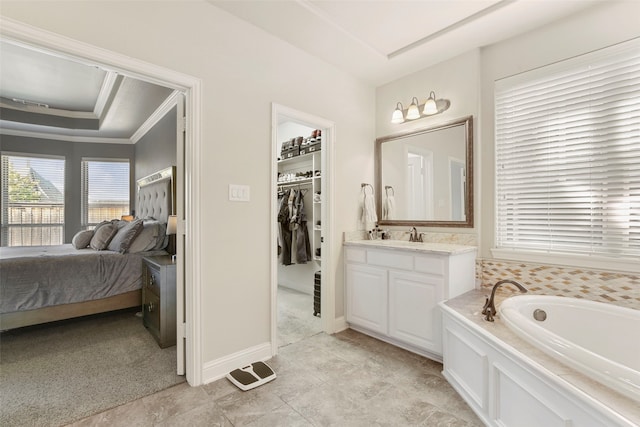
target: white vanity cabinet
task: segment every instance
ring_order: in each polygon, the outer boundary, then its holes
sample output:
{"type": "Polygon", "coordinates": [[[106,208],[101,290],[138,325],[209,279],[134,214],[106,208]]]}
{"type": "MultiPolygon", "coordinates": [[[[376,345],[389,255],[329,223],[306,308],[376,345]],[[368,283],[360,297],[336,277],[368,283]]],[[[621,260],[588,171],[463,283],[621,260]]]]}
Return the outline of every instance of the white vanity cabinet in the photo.
{"type": "Polygon", "coordinates": [[[348,264],[346,270],[347,292],[347,321],[360,325],[372,331],[383,334],[388,334],[387,289],[387,270],[385,269],[356,264],[348,264]]]}
{"type": "Polygon", "coordinates": [[[456,296],[474,288],[476,248],[467,246],[418,243],[411,245],[406,242],[398,242],[396,247],[392,241],[345,242],[346,319],[351,328],[438,361],[442,361],[442,319],[438,302],[456,296]]]}
{"type": "Polygon", "coordinates": [[[437,305],[443,298],[443,290],[444,286],[442,278],[421,274],[402,272],[391,270],[388,273],[388,296],[389,336],[417,347],[441,355],[441,316],[437,305]]]}

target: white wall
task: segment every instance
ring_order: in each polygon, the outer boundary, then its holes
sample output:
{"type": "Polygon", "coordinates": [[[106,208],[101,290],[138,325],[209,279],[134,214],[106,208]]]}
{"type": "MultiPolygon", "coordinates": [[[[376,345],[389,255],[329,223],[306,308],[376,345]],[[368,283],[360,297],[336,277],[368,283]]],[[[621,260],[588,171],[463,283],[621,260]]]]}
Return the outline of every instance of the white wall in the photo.
{"type": "Polygon", "coordinates": [[[373,180],[374,101],[375,92],[373,88],[203,1],[89,1],[3,1],[1,15],[97,46],[200,78],[203,82],[202,117],[202,205],[203,228],[199,231],[205,244],[201,249],[202,269],[202,359],[204,364],[270,341],[270,205],[271,129],[271,102],[274,102],[336,122],[335,206],[336,214],[332,239],[333,262],[336,267],[331,274],[336,282],[336,318],[343,315],[342,231],[357,229],[356,215],[344,215],[340,212],[357,212],[357,197],[361,182],[373,180]],[[228,202],[228,186],[231,182],[251,186],[251,203],[228,202]]]}

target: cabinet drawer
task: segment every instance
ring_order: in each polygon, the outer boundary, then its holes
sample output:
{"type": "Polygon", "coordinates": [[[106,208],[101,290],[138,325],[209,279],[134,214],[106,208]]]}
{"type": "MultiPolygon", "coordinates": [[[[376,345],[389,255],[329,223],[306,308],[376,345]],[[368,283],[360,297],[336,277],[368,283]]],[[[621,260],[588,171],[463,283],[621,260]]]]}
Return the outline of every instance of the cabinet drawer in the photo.
{"type": "Polygon", "coordinates": [[[145,292],[143,304],[143,325],[149,329],[152,334],[158,339],[160,335],[160,312],[161,310],[159,297],[155,294],[150,292],[145,292]]]}
{"type": "Polygon", "coordinates": [[[159,269],[145,262],[143,272],[143,285],[149,290],[159,296],[160,294],[161,276],[160,269],[159,269]]]}
{"type": "Polygon", "coordinates": [[[413,256],[405,253],[390,251],[371,250],[367,252],[367,264],[398,269],[409,270],[413,270],[413,256]]]}
{"type": "Polygon", "coordinates": [[[415,256],[415,271],[425,273],[443,276],[445,273],[445,259],[441,257],[437,256],[415,256]]]}

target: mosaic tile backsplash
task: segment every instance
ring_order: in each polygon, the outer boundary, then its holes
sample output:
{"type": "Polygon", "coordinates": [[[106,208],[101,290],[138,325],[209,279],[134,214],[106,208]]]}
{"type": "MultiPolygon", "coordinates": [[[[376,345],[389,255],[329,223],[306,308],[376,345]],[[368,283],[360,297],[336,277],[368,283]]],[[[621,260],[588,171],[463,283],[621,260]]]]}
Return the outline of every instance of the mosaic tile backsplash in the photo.
{"type": "MultiPolygon", "coordinates": [[[[517,281],[527,288],[528,292],[533,294],[544,295],[566,296],[608,303],[630,308],[640,309],[640,275],[608,272],[581,268],[552,266],[488,259],[477,259],[476,264],[476,273],[481,282],[480,288],[489,292],[497,281],[505,279],[512,279],[517,281]]],[[[515,287],[504,285],[497,292],[512,293],[520,293],[515,287]]]]}

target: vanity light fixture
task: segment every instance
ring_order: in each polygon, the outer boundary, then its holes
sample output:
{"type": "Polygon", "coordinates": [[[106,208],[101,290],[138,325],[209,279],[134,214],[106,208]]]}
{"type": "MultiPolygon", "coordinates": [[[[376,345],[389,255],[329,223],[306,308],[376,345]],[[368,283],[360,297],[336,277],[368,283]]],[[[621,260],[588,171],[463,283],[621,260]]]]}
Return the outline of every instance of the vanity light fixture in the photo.
{"type": "Polygon", "coordinates": [[[408,109],[407,114],[406,116],[407,120],[414,120],[420,118],[420,112],[418,106],[419,103],[417,97],[413,97],[412,102],[408,109]]]}
{"type": "Polygon", "coordinates": [[[405,120],[405,118],[402,104],[398,101],[396,108],[393,113],[391,122],[395,124],[403,123],[405,120]]]}
{"type": "Polygon", "coordinates": [[[407,110],[403,110],[402,103],[398,102],[396,108],[393,112],[391,122],[395,124],[403,123],[406,121],[414,120],[442,113],[448,109],[451,104],[449,100],[445,99],[436,99],[435,91],[431,91],[429,97],[424,104],[420,105],[417,97],[413,97],[411,104],[407,110]]]}
{"type": "Polygon", "coordinates": [[[433,115],[438,113],[438,109],[436,104],[435,93],[436,92],[431,91],[429,97],[426,101],[424,105],[423,114],[428,115],[433,115]]]}

